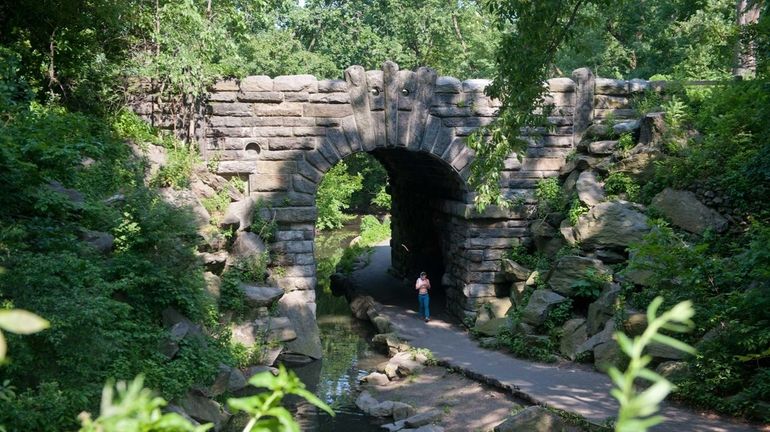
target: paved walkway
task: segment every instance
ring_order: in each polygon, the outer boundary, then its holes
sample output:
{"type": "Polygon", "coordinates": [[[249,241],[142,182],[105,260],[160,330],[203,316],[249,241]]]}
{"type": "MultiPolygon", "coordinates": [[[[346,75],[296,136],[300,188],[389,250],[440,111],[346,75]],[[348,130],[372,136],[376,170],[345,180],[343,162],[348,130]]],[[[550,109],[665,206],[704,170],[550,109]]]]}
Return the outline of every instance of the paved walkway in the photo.
{"type": "MultiPolygon", "coordinates": [[[[392,321],[397,333],[414,347],[430,349],[436,358],[451,366],[509,389],[518,395],[536,403],[578,414],[595,423],[601,423],[617,413],[618,403],[610,396],[611,382],[606,375],[573,366],[559,366],[520,360],[503,353],[480,348],[467,332],[456,326],[439,310],[430,323],[425,323],[417,318],[415,296],[397,280],[385,273],[390,264],[390,249],[382,245],[376,248],[370,265],[354,273],[354,279],[361,292],[371,295],[384,304],[382,312],[392,321]]],[[[652,430],[657,431],[707,431],[711,432],[768,430],[698,413],[692,410],[665,405],[662,411],[665,422],[652,430]]]]}

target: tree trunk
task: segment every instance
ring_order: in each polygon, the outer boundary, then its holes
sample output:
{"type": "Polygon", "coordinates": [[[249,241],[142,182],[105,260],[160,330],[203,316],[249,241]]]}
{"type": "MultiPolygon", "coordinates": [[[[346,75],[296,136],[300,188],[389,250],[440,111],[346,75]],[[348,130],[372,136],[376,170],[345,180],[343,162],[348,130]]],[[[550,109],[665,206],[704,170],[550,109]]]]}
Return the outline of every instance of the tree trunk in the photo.
{"type": "Polygon", "coordinates": [[[754,41],[747,38],[746,27],[758,23],[760,12],[759,2],[746,0],[737,0],[736,4],[737,20],[736,20],[740,33],[740,37],[736,43],[734,55],[734,59],[733,76],[746,78],[753,76],[756,72],[756,55],[754,41]]]}

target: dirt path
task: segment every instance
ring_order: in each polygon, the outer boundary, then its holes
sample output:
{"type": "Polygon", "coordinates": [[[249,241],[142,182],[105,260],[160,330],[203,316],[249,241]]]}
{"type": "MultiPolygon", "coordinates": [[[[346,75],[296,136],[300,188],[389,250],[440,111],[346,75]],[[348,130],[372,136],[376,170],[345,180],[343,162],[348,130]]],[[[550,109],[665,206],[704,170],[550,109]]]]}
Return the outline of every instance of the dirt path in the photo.
{"type": "MultiPolygon", "coordinates": [[[[386,244],[376,247],[368,266],[354,273],[354,280],[361,293],[371,295],[384,305],[382,313],[390,319],[400,337],[408,341],[413,347],[430,349],[437,359],[449,365],[511,390],[515,394],[537,403],[580,415],[592,422],[601,423],[617,414],[617,402],[610,395],[611,382],[606,375],[572,366],[541,364],[517,359],[504,353],[482,349],[470,337],[467,332],[458,327],[436,306],[431,323],[425,323],[417,318],[415,297],[407,287],[386,272],[390,265],[390,251],[386,244]]],[[[662,412],[665,422],[652,430],[659,431],[736,432],[762,430],[752,426],[731,422],[717,417],[704,415],[688,409],[666,405],[662,412]]]]}

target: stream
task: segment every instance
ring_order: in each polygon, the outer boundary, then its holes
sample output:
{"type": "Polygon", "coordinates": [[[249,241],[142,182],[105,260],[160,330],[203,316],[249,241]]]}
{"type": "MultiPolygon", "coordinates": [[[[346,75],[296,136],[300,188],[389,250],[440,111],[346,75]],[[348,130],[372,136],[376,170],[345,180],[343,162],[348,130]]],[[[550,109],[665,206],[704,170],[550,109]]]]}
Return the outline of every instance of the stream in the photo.
{"type": "MultiPolygon", "coordinates": [[[[333,297],[327,284],[320,281],[317,291],[317,317],[323,349],[323,359],[303,365],[289,366],[294,370],[310,391],[332,407],[336,414],[333,418],[303,400],[286,399],[295,411],[295,417],[303,431],[332,432],[357,432],[380,431],[381,421],[365,415],[355,407],[354,392],[360,379],[374,369],[376,365],[387,360],[386,356],[373,350],[369,343],[375,332],[369,323],[356,320],[351,314],[345,297],[333,297]]],[[[358,220],[338,230],[320,232],[316,234],[315,252],[317,262],[332,259],[335,254],[339,254],[359,232],[358,220]]]]}

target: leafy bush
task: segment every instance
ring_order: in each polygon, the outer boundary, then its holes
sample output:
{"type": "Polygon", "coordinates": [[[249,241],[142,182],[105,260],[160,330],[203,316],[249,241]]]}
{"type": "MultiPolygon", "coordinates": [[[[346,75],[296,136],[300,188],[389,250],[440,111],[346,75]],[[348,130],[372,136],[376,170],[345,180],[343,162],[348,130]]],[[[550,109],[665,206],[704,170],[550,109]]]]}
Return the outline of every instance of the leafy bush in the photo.
{"type": "Polygon", "coordinates": [[[155,176],[151,181],[152,186],[165,187],[172,187],[176,189],[180,189],[189,186],[189,180],[194,167],[201,160],[193,147],[180,143],[175,143],[174,146],[168,149],[168,160],[166,165],[162,166],[155,176]]]}
{"type": "Polygon", "coordinates": [[[620,172],[612,172],[605,180],[605,190],[609,196],[624,196],[627,200],[636,201],[639,195],[640,187],[631,177],[624,173],[620,172]]]}
{"type": "Polygon", "coordinates": [[[565,206],[565,197],[557,178],[551,177],[552,178],[543,179],[537,182],[536,196],[538,200],[538,214],[542,216],[552,212],[561,212],[565,206]]]}
{"type": "Polygon", "coordinates": [[[363,178],[359,173],[352,175],[347,172],[347,165],[344,161],[340,161],[328,172],[324,176],[318,188],[316,196],[316,203],[318,210],[318,216],[316,224],[319,230],[341,228],[344,222],[353,218],[353,216],[344,214],[342,211],[350,207],[350,201],[353,193],[361,189],[363,178]]]}
{"type": "Polygon", "coordinates": [[[390,217],[385,217],[381,223],[374,215],[366,215],[362,217],[361,224],[361,244],[364,246],[368,246],[373,245],[391,237],[390,221],[390,217]]]}
{"type": "Polygon", "coordinates": [[[584,277],[574,282],[571,286],[575,291],[575,296],[579,298],[586,299],[592,301],[598,298],[601,293],[612,280],[612,275],[598,272],[595,268],[590,268],[585,271],[584,277]]]}
{"type": "Polygon", "coordinates": [[[570,224],[574,226],[578,223],[579,217],[589,211],[589,207],[581,202],[578,198],[574,198],[567,213],[568,221],[569,219],[570,224]]]}
{"type": "Polygon", "coordinates": [[[105,119],[70,112],[54,105],[44,106],[34,103],[18,103],[11,107],[3,106],[4,121],[0,123],[0,263],[0,301],[39,314],[50,321],[51,329],[29,336],[8,335],[8,342],[14,347],[7,366],[0,369],[0,381],[8,380],[17,390],[0,412],[0,423],[12,430],[73,430],[77,413],[97,407],[101,384],[109,379],[146,375],[148,384],[160,390],[164,396],[172,399],[196,384],[205,384],[215,374],[218,363],[232,361],[222,343],[206,337],[181,343],[179,353],[171,360],[157,352],[159,344],[169,335],[161,324],[161,312],[171,306],[195,321],[206,317],[202,275],[194,253],[197,234],[191,213],[168,206],[155,192],[144,187],[142,165],[132,159],[123,138],[114,131],[147,138],[147,131],[137,127],[130,116],[119,117],[112,126],[105,119]],[[110,254],[101,254],[81,239],[85,230],[113,234],[114,246],[110,254]],[[51,188],[52,180],[81,192],[82,200],[74,201],[51,188]],[[124,198],[109,204],[104,199],[120,193],[124,198]]]}

